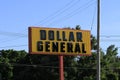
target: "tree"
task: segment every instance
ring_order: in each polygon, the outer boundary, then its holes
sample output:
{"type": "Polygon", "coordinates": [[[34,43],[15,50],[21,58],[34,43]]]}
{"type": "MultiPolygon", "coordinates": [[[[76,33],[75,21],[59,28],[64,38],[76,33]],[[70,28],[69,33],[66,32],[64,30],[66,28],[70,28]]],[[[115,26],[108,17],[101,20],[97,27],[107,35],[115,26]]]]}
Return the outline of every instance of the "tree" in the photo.
{"type": "Polygon", "coordinates": [[[9,50],[0,50],[0,71],[2,78],[2,80],[12,80],[13,76],[13,64],[18,62],[20,59],[24,58],[24,57],[26,54],[27,53],[23,50],[19,51],[11,50],[13,49],[9,50]]]}
{"type": "Polygon", "coordinates": [[[97,62],[96,64],[97,60],[96,62],[97,58],[96,51],[97,47],[96,49],[97,45],[96,47],[97,44],[96,43],[97,41],[95,37],[93,36],[91,36],[91,51],[94,51],[90,53],[93,55],[89,56],[82,56],[78,57],[77,62],[78,63],[77,66],[78,67],[77,70],[77,74],[76,78],[78,78],[75,80],[79,80],[79,78],[82,80],[95,80],[96,78],[96,66],[97,62]]]}
{"type": "MultiPolygon", "coordinates": [[[[59,61],[58,56],[54,55],[32,55],[28,53],[23,50],[19,51],[13,50],[0,50],[0,75],[2,79],[3,80],[59,80],[59,61]]],[[[96,51],[97,47],[97,41],[95,36],[91,35],[91,51],[92,55],[90,56],[64,56],[64,72],[65,80],[96,80],[96,73],[97,55],[96,51]]],[[[119,49],[114,46],[116,45],[110,45],[107,49],[107,50],[105,53],[102,49],[102,48],[100,49],[101,59],[101,80],[119,80],[120,78],[120,57],[117,56],[118,52],[116,51],[119,49]]],[[[79,25],[78,24],[75,28],[75,29],[79,30],[81,29],[79,25]]]]}
{"type": "Polygon", "coordinates": [[[81,26],[80,25],[76,25],[75,29],[77,30],[81,30],[81,26]]]}
{"type": "Polygon", "coordinates": [[[51,79],[55,80],[59,80],[59,76],[58,71],[59,71],[57,66],[59,65],[58,60],[58,56],[54,56],[50,55],[52,56],[44,55],[33,55],[27,54],[26,57],[19,62],[18,61],[19,66],[17,66],[13,69],[15,69],[14,72],[15,72],[14,75],[14,77],[15,75],[14,80],[41,80],[39,79],[44,80],[53,80],[51,79]]]}
{"type": "Polygon", "coordinates": [[[106,78],[107,80],[112,79],[113,80],[117,80],[118,76],[117,78],[117,73],[113,70],[117,67],[114,67],[117,65],[115,65],[117,57],[118,52],[116,51],[119,49],[114,46],[116,45],[110,45],[107,49],[106,54],[104,53],[105,54],[102,59],[101,62],[101,69],[102,67],[101,72],[102,72],[101,75],[102,79],[106,78]]]}

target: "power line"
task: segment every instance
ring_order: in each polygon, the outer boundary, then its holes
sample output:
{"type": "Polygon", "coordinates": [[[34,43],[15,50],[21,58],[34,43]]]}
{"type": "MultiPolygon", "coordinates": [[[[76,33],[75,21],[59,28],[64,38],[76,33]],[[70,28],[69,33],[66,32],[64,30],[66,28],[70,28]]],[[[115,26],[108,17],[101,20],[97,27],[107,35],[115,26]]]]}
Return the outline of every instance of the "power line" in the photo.
{"type": "Polygon", "coordinates": [[[120,35],[101,35],[99,36],[109,38],[114,37],[120,37],[120,35]]]}
{"type": "Polygon", "coordinates": [[[27,37],[27,35],[20,33],[10,32],[0,31],[0,35],[7,36],[16,36],[19,37],[17,36],[22,37],[27,37]]]}
{"type": "MultiPolygon", "coordinates": [[[[28,36],[27,34],[18,33],[12,32],[0,31],[0,35],[4,36],[13,37],[23,37],[21,38],[25,37],[29,37],[28,36]]],[[[109,38],[116,37],[120,37],[120,35],[100,35],[100,37],[109,38]]],[[[92,20],[92,22],[93,22],[93,21],[92,20]]]]}
{"type": "MultiPolygon", "coordinates": [[[[19,47],[28,46],[28,44],[23,44],[25,45],[17,45],[5,46],[0,47],[0,48],[4,48],[15,47],[19,47]]],[[[119,40],[120,42],[120,39],[112,40],[106,40],[104,39],[99,41],[104,42],[117,42],[117,44],[119,40]]],[[[119,47],[118,46],[118,48],[119,48],[119,47]]]]}
{"type": "Polygon", "coordinates": [[[116,43],[120,42],[120,39],[100,39],[101,42],[116,42],[116,43]]]}
{"type": "Polygon", "coordinates": [[[6,46],[0,47],[0,48],[4,48],[13,47],[18,47],[29,46],[26,44],[24,45],[18,45],[6,46]]]}
{"type": "MultiPolygon", "coordinates": [[[[0,35],[3,35],[3,36],[8,36],[8,37],[11,37],[11,36],[14,37],[14,39],[6,39],[2,41],[2,40],[0,41],[2,43],[4,42],[4,43],[9,41],[10,42],[10,41],[13,41],[17,39],[20,39],[20,38],[27,38],[27,35],[26,34],[22,34],[22,33],[15,33],[15,32],[5,32],[5,31],[0,31],[0,35]]],[[[120,37],[120,35],[100,35],[101,38],[103,38],[101,39],[101,42],[116,42],[117,43],[120,42],[120,39],[112,39],[118,37],[119,38],[120,37]],[[109,39],[106,39],[106,38],[109,38],[109,39]],[[105,39],[104,38],[105,38],[105,39]]],[[[9,48],[9,47],[23,47],[23,46],[27,46],[27,45],[11,45],[11,46],[2,46],[2,47],[0,47],[0,48],[9,48]]]]}
{"type": "MultiPolygon", "coordinates": [[[[24,34],[12,32],[8,32],[2,31],[1,33],[0,31],[0,35],[5,36],[12,37],[16,37],[15,40],[16,38],[19,39],[17,37],[23,38],[27,38],[29,36],[26,34],[24,34]]],[[[118,37],[119,39],[120,35],[100,35],[100,37],[107,38],[114,38],[118,37]]],[[[4,42],[4,41],[3,40],[3,42],[4,42]]]]}
{"type": "Polygon", "coordinates": [[[81,6],[71,12],[67,14],[62,18],[58,20],[56,20],[47,25],[48,26],[54,24],[52,23],[56,23],[59,22],[64,21],[76,15],[77,14],[79,13],[77,12],[81,12],[85,10],[95,2],[97,1],[90,1],[81,6]]]}
{"type": "MultiPolygon", "coordinates": [[[[60,14],[64,11],[65,11],[70,7],[72,7],[70,6],[76,3],[77,2],[74,3],[75,0],[72,0],[69,2],[63,7],[50,15],[44,19],[39,22],[42,24],[49,21],[55,17],[56,16],[60,14]]],[[[81,1],[79,0],[76,2],[81,1]]]]}
{"type": "Polygon", "coordinates": [[[2,40],[4,38],[2,37],[2,39],[0,40],[1,43],[3,43],[3,42],[13,41],[21,38],[26,38],[27,37],[27,34],[23,34],[24,33],[6,32],[6,31],[0,31],[0,34],[1,36],[7,36],[7,37],[10,37],[10,39],[7,38],[7,39],[2,40]],[[12,37],[13,37],[13,38],[12,37]],[[12,39],[11,38],[12,38],[12,39]]]}
{"type": "MultiPolygon", "coordinates": [[[[67,11],[77,5],[74,4],[78,4],[80,0],[78,0],[78,1],[72,4],[65,9],[64,8],[61,12],[60,11],[58,15],[57,13],[53,18],[49,19],[49,22],[54,21],[53,19],[54,19],[59,15],[59,16],[67,11]]],[[[47,20],[45,23],[48,22],[47,20]]]]}
{"type": "Polygon", "coordinates": [[[91,25],[91,29],[90,30],[92,31],[93,26],[95,18],[96,13],[95,15],[96,11],[96,6],[94,11],[92,20],[91,25]]]}
{"type": "MultiPolygon", "coordinates": [[[[18,64],[15,63],[11,65],[14,66],[18,66],[21,67],[19,66],[24,67],[26,66],[27,67],[33,67],[46,68],[60,68],[57,66],[45,66],[41,65],[37,64],[39,65],[33,64],[18,64]]],[[[70,66],[72,67],[68,66],[64,66],[64,69],[71,68],[84,69],[97,69],[95,68],[79,68],[79,66],[70,66]]],[[[3,63],[3,65],[4,65],[4,64],[3,63]]]]}
{"type": "MultiPolygon", "coordinates": [[[[19,66],[19,67],[34,67],[35,68],[35,67],[39,67],[39,68],[54,68],[54,69],[59,69],[59,67],[58,66],[43,66],[43,65],[39,65],[40,64],[36,65],[36,64],[17,64],[17,63],[11,64],[12,66],[19,66]]],[[[87,70],[90,69],[90,70],[96,70],[96,68],[86,67],[86,68],[85,67],[84,68],[81,68],[79,66],[64,66],[64,69],[69,69],[69,68],[71,69],[71,68],[77,68],[78,69],[86,70],[87,69],[87,70]]],[[[120,69],[119,67],[118,68],[112,67],[112,68],[111,67],[110,68],[103,68],[103,69],[120,69]]],[[[1,65],[7,65],[3,63],[3,64],[1,63],[1,65]]],[[[102,68],[102,67],[101,67],[102,68]]]]}
{"type": "Polygon", "coordinates": [[[0,42],[2,43],[14,41],[18,41],[17,40],[22,38],[22,39],[27,37],[18,37],[16,36],[13,38],[7,39],[9,38],[1,40],[0,42]]]}

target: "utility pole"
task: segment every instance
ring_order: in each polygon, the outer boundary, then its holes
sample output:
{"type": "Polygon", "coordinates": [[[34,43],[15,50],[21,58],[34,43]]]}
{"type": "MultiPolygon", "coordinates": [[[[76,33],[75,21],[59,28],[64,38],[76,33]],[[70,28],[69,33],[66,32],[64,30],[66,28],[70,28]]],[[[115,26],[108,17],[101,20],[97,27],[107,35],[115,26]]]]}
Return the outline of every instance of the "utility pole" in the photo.
{"type": "Polygon", "coordinates": [[[99,75],[101,75],[101,71],[100,58],[100,0],[98,0],[97,3],[97,80],[101,80],[101,76],[99,75]]]}

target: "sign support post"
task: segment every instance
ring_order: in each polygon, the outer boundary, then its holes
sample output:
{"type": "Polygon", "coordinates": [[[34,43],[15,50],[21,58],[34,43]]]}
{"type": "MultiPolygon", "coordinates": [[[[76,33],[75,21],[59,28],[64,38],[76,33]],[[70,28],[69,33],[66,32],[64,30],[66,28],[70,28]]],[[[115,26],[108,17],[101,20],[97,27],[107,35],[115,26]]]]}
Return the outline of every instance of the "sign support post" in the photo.
{"type": "Polygon", "coordinates": [[[64,80],[64,66],[63,59],[63,55],[60,55],[59,58],[59,74],[60,80],[64,80]]]}

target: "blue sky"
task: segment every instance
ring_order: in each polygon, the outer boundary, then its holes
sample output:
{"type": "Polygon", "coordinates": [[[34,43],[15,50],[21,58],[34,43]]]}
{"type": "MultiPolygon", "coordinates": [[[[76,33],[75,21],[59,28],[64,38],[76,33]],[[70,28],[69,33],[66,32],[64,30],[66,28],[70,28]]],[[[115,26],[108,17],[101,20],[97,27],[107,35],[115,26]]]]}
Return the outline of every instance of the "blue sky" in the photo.
{"type": "MultiPolygon", "coordinates": [[[[92,35],[96,36],[96,31],[97,29],[96,24],[97,26],[96,19],[96,8],[97,0],[0,0],[0,50],[3,49],[7,49],[24,50],[28,51],[28,27],[31,26],[36,26],[54,28],[60,28],[69,27],[73,28],[77,25],[80,25],[83,30],[90,30],[92,35]]],[[[108,46],[112,44],[113,44],[117,47],[120,47],[120,33],[119,28],[120,22],[120,8],[119,10],[120,4],[120,0],[101,0],[101,34],[100,38],[101,40],[100,44],[101,48],[105,51],[108,46]]],[[[120,54],[120,50],[119,48],[119,52],[120,54]]]]}

